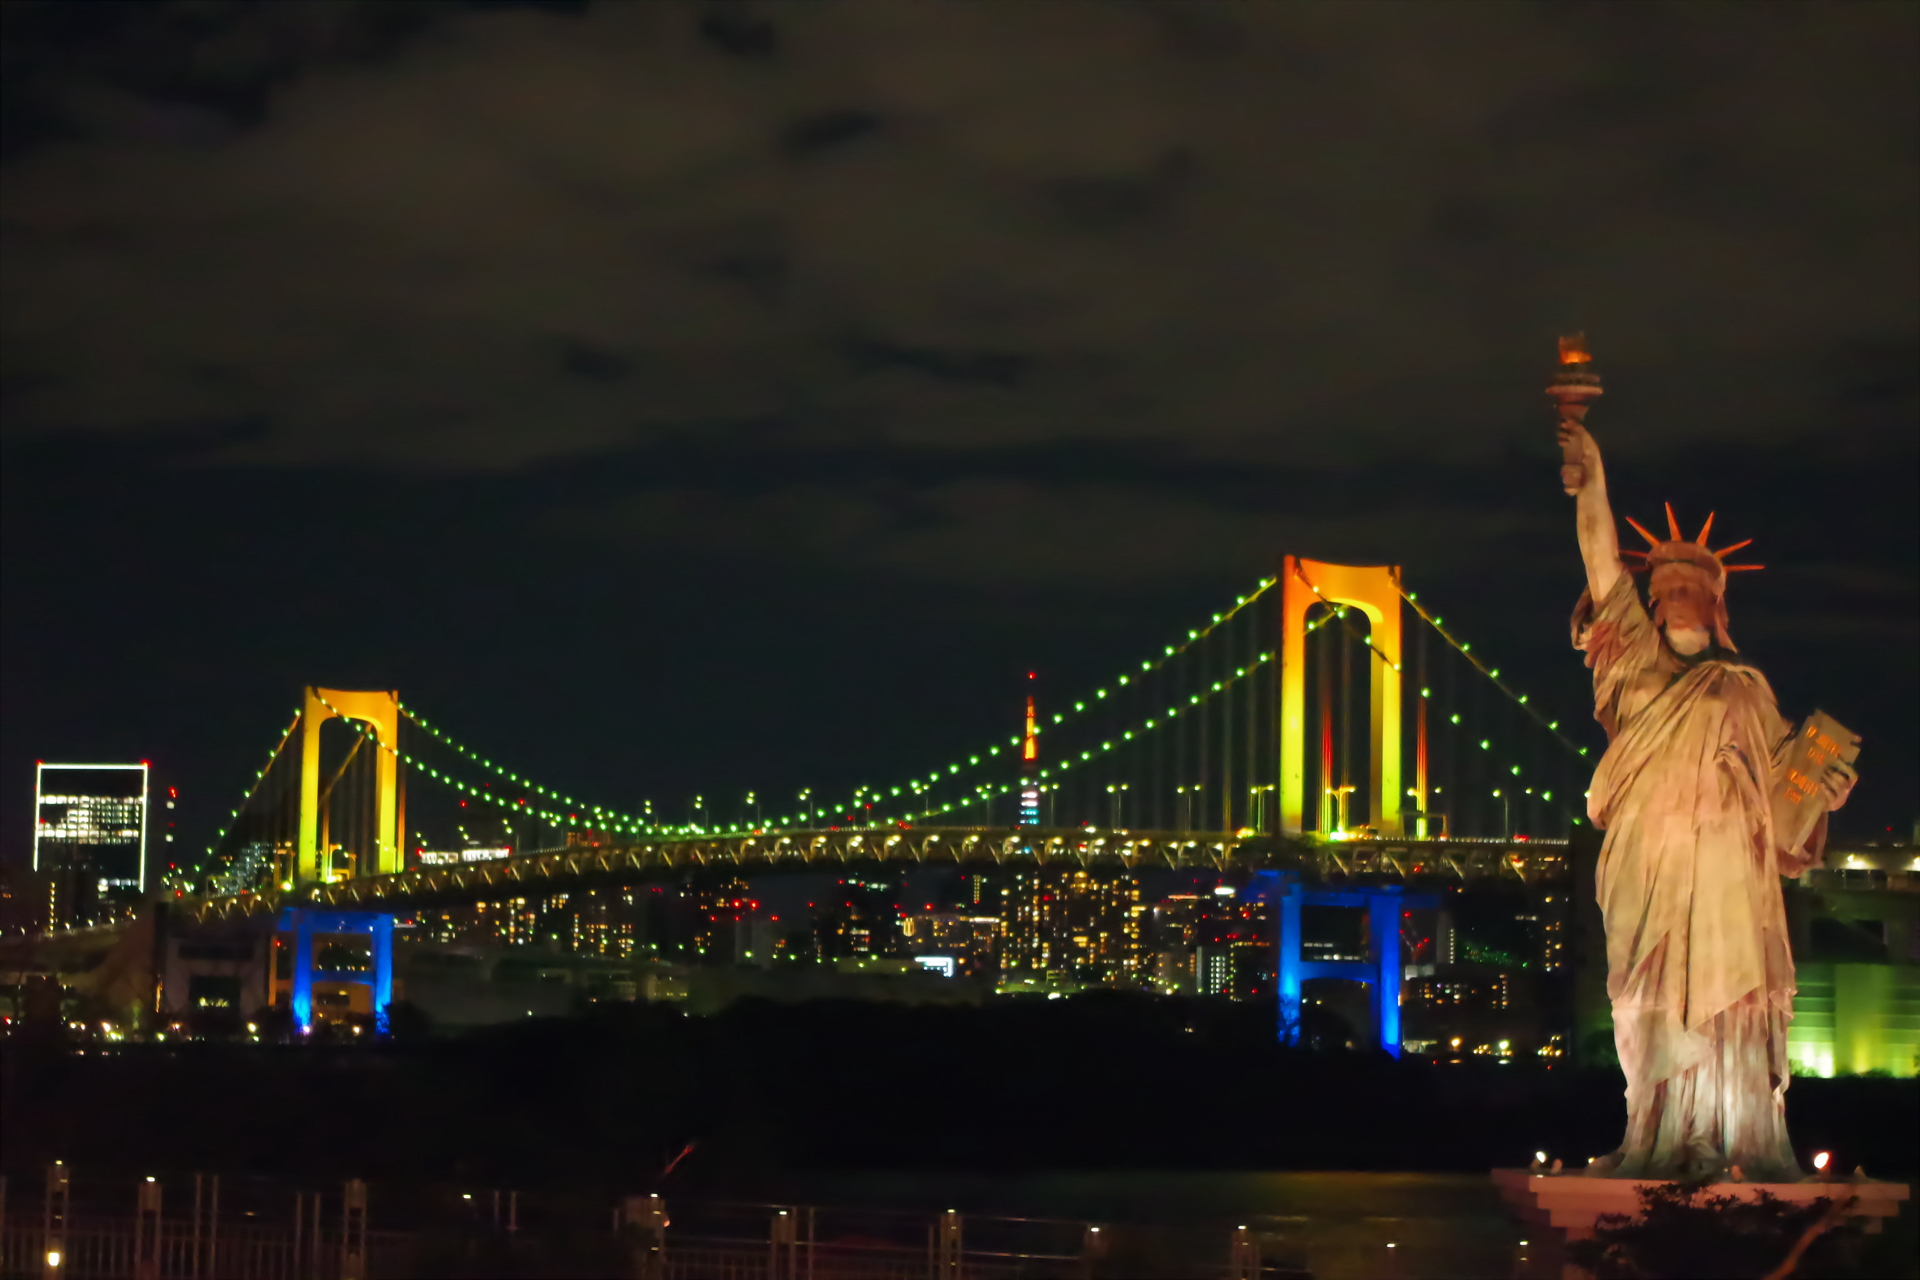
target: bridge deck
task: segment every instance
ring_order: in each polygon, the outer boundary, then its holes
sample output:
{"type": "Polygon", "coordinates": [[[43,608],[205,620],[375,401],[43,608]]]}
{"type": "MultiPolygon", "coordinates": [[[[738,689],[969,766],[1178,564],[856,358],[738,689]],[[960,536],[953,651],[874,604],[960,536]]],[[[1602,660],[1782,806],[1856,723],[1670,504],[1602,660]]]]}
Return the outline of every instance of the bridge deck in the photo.
{"type": "Polygon", "coordinates": [[[1311,880],[1457,881],[1507,879],[1528,883],[1561,879],[1568,873],[1565,841],[1425,840],[1366,839],[1327,842],[1222,832],[1106,831],[1025,827],[917,827],[745,833],[606,845],[578,845],[471,864],[423,867],[392,875],[353,878],[322,885],[186,900],[184,910],[200,920],[268,913],[296,905],[350,910],[393,909],[486,899],[514,892],[547,892],[668,879],[705,867],[747,872],[806,871],[857,865],[905,863],[978,867],[1041,866],[1293,871],[1311,880]]]}

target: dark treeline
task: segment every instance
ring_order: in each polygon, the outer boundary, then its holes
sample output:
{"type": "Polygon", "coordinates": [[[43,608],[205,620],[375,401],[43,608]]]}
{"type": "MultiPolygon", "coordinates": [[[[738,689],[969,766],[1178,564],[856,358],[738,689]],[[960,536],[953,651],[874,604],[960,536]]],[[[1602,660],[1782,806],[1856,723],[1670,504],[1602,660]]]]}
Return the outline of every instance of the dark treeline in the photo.
{"type": "MultiPolygon", "coordinates": [[[[1270,1008],[1096,993],[1064,1000],[939,1007],[827,1002],[799,1005],[743,1002],[712,1018],[690,1018],[667,1006],[609,1006],[582,1017],[504,1025],[458,1037],[379,1046],[129,1045],[108,1053],[12,1041],[0,1062],[0,1159],[22,1173],[56,1158],[98,1169],[228,1171],[294,1178],[470,1179],[498,1186],[597,1184],[647,1190],[673,1155],[693,1143],[672,1185],[746,1191],[761,1174],[808,1169],[1346,1169],[1479,1171],[1527,1162],[1539,1147],[1577,1164],[1617,1142],[1624,1115],[1618,1074],[1531,1066],[1440,1067],[1373,1054],[1288,1049],[1276,1043],[1270,1008]]],[[[1915,1173],[1920,1081],[1797,1079],[1788,1094],[1793,1131],[1805,1157],[1818,1148],[1885,1178],[1915,1173]]]]}

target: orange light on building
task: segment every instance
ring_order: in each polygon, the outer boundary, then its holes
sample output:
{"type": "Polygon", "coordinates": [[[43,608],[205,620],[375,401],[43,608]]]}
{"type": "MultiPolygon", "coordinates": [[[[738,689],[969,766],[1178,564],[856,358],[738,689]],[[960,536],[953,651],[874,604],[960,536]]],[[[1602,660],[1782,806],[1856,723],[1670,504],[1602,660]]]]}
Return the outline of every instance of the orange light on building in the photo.
{"type": "Polygon", "coordinates": [[[1563,335],[1558,340],[1560,364],[1583,364],[1592,362],[1592,356],[1586,348],[1584,331],[1570,335],[1563,335]]]}

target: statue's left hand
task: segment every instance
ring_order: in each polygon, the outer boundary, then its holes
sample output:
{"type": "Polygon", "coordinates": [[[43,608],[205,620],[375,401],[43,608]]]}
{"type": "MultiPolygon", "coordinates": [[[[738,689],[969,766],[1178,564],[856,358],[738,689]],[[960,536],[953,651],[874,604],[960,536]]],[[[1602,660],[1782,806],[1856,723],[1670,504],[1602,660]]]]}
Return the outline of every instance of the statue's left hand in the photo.
{"type": "Polygon", "coordinates": [[[1822,789],[1826,799],[1826,806],[1829,811],[1838,810],[1846,803],[1858,779],[1857,772],[1852,765],[1837,759],[1830,762],[1822,775],[1822,789]]]}

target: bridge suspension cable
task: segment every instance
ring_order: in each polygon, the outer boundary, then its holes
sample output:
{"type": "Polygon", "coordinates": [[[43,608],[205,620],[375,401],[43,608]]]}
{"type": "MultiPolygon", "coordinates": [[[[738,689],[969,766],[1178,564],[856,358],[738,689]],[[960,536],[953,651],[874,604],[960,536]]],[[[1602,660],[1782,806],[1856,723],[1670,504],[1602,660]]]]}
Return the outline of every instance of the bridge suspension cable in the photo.
{"type": "MultiPolygon", "coordinates": [[[[1165,646],[1162,653],[1141,661],[1139,672],[1122,671],[1064,710],[1052,713],[1035,725],[1036,738],[1067,725],[1119,691],[1140,683],[1145,677],[1164,668],[1210,638],[1278,583],[1279,578],[1263,578],[1250,593],[1240,596],[1226,611],[1214,614],[1204,627],[1189,629],[1186,640],[1165,646]]],[[[996,742],[952,761],[944,768],[890,787],[858,788],[848,804],[857,806],[873,795],[911,800],[932,788],[948,784],[1005,752],[1019,750],[1024,740],[1016,734],[1004,742],[996,742]]],[[[952,804],[939,807],[924,807],[921,815],[951,811],[952,804]]],[[[1008,794],[1007,787],[993,794],[1008,794]]]]}
{"type": "MultiPolygon", "coordinates": [[[[1513,705],[1551,735],[1556,742],[1577,757],[1586,757],[1589,749],[1576,743],[1560,731],[1558,722],[1550,720],[1530,704],[1529,696],[1517,692],[1500,679],[1500,672],[1471,653],[1469,644],[1456,638],[1441,625],[1441,620],[1420,605],[1415,594],[1396,583],[1396,589],[1401,598],[1479,674],[1509,699],[1513,705]]],[[[1302,582],[1331,610],[1329,616],[1338,616],[1349,638],[1365,645],[1371,654],[1398,674],[1402,672],[1402,664],[1396,663],[1366,636],[1359,634],[1347,619],[1347,608],[1329,599],[1302,569],[1296,569],[1302,582]]],[[[1582,825],[1585,820],[1582,814],[1563,804],[1559,807],[1571,825],[1582,825]]],[[[1505,765],[1508,776],[1525,780],[1523,765],[1509,760],[1505,765]]],[[[1424,704],[1432,695],[1432,688],[1424,683],[1419,686],[1419,714],[1424,715],[1424,704]]],[[[1478,750],[1490,754],[1494,748],[1491,737],[1478,740],[1478,750]]],[[[1552,803],[1552,787],[1540,786],[1537,794],[1547,802],[1552,803]]],[[[1461,725],[1461,714],[1455,710],[1448,718],[1451,725],[1461,725]]],[[[1507,787],[1490,790],[1492,798],[1502,798],[1507,787]]],[[[1533,797],[1537,790],[1522,785],[1522,796],[1533,797]]]]}
{"type": "MultiPolygon", "coordinates": [[[[1560,732],[1558,721],[1550,721],[1529,703],[1529,696],[1518,693],[1500,679],[1499,669],[1491,667],[1470,652],[1470,645],[1459,640],[1444,629],[1440,620],[1418,603],[1416,594],[1401,588],[1399,593],[1420,618],[1431,626],[1464,659],[1541,726],[1553,734],[1557,741],[1579,756],[1587,756],[1588,748],[1579,745],[1560,732]]],[[[1350,635],[1369,649],[1376,658],[1386,663],[1398,674],[1403,665],[1395,663],[1373,643],[1370,637],[1361,636],[1347,625],[1350,635]]],[[[1327,603],[1342,617],[1344,626],[1345,607],[1331,602],[1301,569],[1300,578],[1316,596],[1327,603]]]]}
{"type": "Polygon", "coordinates": [[[1557,720],[1550,720],[1531,704],[1529,695],[1519,693],[1501,680],[1499,669],[1490,666],[1470,652],[1470,645],[1457,639],[1444,628],[1442,621],[1419,604],[1416,594],[1402,590],[1402,596],[1419,617],[1426,622],[1463,658],[1567,749],[1581,757],[1588,756],[1589,748],[1575,742],[1561,731],[1557,720]]]}
{"type": "Polygon", "coordinates": [[[401,702],[400,711],[411,722],[442,744],[468,760],[508,780],[570,808],[588,811],[623,830],[630,829],[637,833],[651,830],[654,824],[641,817],[586,803],[522,777],[488,759],[454,739],[413,709],[401,702]]]}
{"type": "MultiPolygon", "coordinates": [[[[535,807],[525,799],[513,799],[497,794],[485,786],[476,787],[441,771],[394,746],[376,738],[376,744],[413,770],[475,798],[482,799],[506,809],[539,818],[559,828],[602,830],[642,836],[652,833],[644,824],[602,811],[607,820],[583,819],[579,813],[564,815],[535,807]]],[[[323,698],[320,702],[337,716],[342,714],[323,698]]],[[[407,718],[418,720],[411,712],[407,718]]],[[[544,794],[554,794],[542,788],[544,794]]]]}
{"type": "MultiPolygon", "coordinates": [[[[213,840],[207,847],[204,855],[207,860],[213,858],[217,850],[230,832],[235,829],[242,814],[253,800],[260,787],[299,725],[300,713],[296,710],[277,743],[268,754],[266,762],[257,772],[239,803],[232,810],[226,823],[219,830],[213,840]]],[[[197,873],[205,869],[205,861],[195,869],[197,873]]]]}

